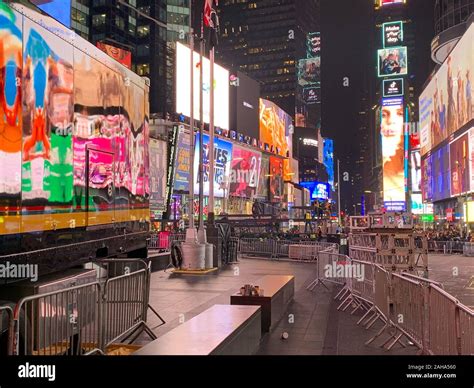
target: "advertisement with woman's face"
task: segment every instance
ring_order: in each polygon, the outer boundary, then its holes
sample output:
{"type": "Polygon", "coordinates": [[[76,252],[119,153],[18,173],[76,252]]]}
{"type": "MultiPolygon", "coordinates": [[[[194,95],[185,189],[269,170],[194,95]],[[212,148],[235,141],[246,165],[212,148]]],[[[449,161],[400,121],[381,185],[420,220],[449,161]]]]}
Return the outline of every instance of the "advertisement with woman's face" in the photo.
{"type": "Polygon", "coordinates": [[[384,195],[384,201],[405,201],[405,187],[404,164],[404,124],[403,105],[395,105],[393,106],[383,106],[382,110],[381,130],[382,142],[384,195]]]}

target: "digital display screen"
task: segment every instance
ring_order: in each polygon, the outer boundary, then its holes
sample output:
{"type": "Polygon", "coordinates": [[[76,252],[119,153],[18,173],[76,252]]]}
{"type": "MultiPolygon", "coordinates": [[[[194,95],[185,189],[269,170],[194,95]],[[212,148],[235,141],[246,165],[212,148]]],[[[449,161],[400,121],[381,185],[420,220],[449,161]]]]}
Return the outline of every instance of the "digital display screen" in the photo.
{"type": "Polygon", "coordinates": [[[406,75],[408,71],[407,47],[398,47],[392,48],[382,49],[378,50],[378,73],[379,77],[384,77],[400,75],[406,75]]]}
{"type": "Polygon", "coordinates": [[[230,178],[230,195],[238,197],[252,198],[256,195],[260,174],[261,154],[262,153],[235,145],[234,144],[233,149],[232,163],[231,161],[232,168],[230,178]]]}
{"type": "Polygon", "coordinates": [[[283,200],[283,159],[276,157],[270,156],[270,186],[269,184],[270,200],[272,202],[279,202],[283,200]]]}
{"type": "Polygon", "coordinates": [[[384,23],[382,27],[383,35],[383,43],[384,47],[395,47],[400,46],[403,42],[403,22],[401,21],[392,22],[384,23]]]}
{"type": "Polygon", "coordinates": [[[450,197],[451,175],[450,168],[449,149],[449,144],[435,151],[431,155],[432,170],[433,178],[433,201],[437,201],[445,199],[450,197]]]}
{"type": "Polygon", "coordinates": [[[451,172],[450,176],[451,178],[451,195],[454,196],[468,192],[470,187],[470,174],[469,151],[469,134],[467,133],[450,143],[450,149],[449,153],[451,172]]]}
{"type": "Polygon", "coordinates": [[[312,181],[313,182],[300,182],[300,185],[306,188],[310,191],[311,199],[314,200],[328,200],[330,197],[330,188],[328,183],[312,181]]]}
{"type": "Polygon", "coordinates": [[[69,28],[71,27],[71,0],[32,0],[31,2],[43,11],[64,25],[69,28]]]}

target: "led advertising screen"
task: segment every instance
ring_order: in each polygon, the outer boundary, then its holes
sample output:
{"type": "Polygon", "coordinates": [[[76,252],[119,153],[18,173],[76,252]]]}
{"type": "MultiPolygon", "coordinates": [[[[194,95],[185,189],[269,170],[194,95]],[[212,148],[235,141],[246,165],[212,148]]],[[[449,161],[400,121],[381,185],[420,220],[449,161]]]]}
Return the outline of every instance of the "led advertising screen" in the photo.
{"type": "Polygon", "coordinates": [[[402,4],[406,3],[406,0],[379,0],[379,6],[384,6],[396,4],[402,4]]]}
{"type": "Polygon", "coordinates": [[[382,142],[383,168],[383,181],[384,201],[388,202],[405,201],[405,170],[404,166],[405,158],[404,133],[404,112],[403,105],[391,105],[389,102],[389,106],[382,106],[381,132],[382,142]]]}
{"type": "MultiPolygon", "coordinates": [[[[191,112],[190,99],[190,49],[186,46],[178,42],[176,46],[176,112],[189,117],[191,112]]],[[[215,63],[214,70],[214,114],[215,126],[224,129],[229,129],[229,71],[215,63]]],[[[204,57],[203,62],[203,114],[205,123],[209,123],[210,113],[210,60],[204,57]]],[[[200,87],[200,77],[199,54],[194,52],[193,64],[194,74],[194,116],[199,121],[200,103],[199,91],[200,87]]]]}
{"type": "MultiPolygon", "coordinates": [[[[231,171],[231,162],[233,146],[231,142],[216,138],[214,141],[214,154],[213,158],[215,167],[214,171],[215,173],[213,182],[214,186],[214,193],[215,197],[228,197],[228,192],[227,183],[229,183],[231,171]]],[[[209,135],[203,133],[203,144],[204,152],[203,159],[204,179],[203,183],[205,197],[209,195],[209,185],[210,179],[209,175],[210,161],[211,157],[209,147],[209,135]]],[[[199,134],[196,134],[195,141],[194,170],[197,177],[194,189],[195,195],[199,194],[199,178],[198,174],[199,168],[199,154],[200,150],[199,141],[199,134]]]]}
{"type": "Polygon", "coordinates": [[[328,200],[330,196],[330,189],[329,184],[321,182],[316,182],[312,181],[314,182],[300,182],[300,185],[306,188],[310,191],[310,195],[312,200],[328,200]]]}
{"type": "Polygon", "coordinates": [[[2,41],[0,48],[0,83],[1,87],[0,92],[0,113],[0,207],[18,209],[21,194],[21,174],[22,124],[22,92],[21,83],[17,82],[18,74],[22,72],[23,67],[22,50],[22,31],[23,17],[15,12],[10,13],[0,13],[0,33],[2,41]]]}
{"type": "Polygon", "coordinates": [[[401,77],[396,79],[389,79],[383,80],[383,96],[386,97],[390,97],[403,96],[404,94],[404,81],[401,77]]]}
{"type": "Polygon", "coordinates": [[[150,139],[149,145],[150,153],[150,168],[149,172],[150,176],[150,209],[153,211],[165,211],[166,180],[167,164],[167,143],[164,141],[154,139],[150,139]]]}
{"type": "Polygon", "coordinates": [[[321,103],[321,88],[319,87],[305,87],[307,88],[303,88],[303,95],[305,103],[309,105],[321,103]]]}
{"type": "Polygon", "coordinates": [[[437,201],[445,199],[450,197],[451,176],[450,171],[449,144],[433,152],[431,155],[433,190],[433,201],[437,201]]]}
{"type": "Polygon", "coordinates": [[[471,173],[470,180],[470,190],[474,192],[474,127],[473,127],[468,131],[469,137],[469,144],[470,152],[469,150],[470,168],[471,173]]]}
{"type": "Polygon", "coordinates": [[[229,194],[232,196],[248,198],[252,198],[256,195],[260,176],[261,153],[250,149],[234,145],[233,148],[232,160],[231,164],[232,168],[230,178],[230,188],[229,194]]]}
{"type": "Polygon", "coordinates": [[[386,77],[400,75],[406,75],[408,72],[407,47],[399,47],[395,48],[382,49],[378,50],[378,77],[386,77]]]}
{"type": "Polygon", "coordinates": [[[132,56],[130,51],[119,48],[112,45],[106,44],[101,42],[97,42],[97,47],[114,59],[123,65],[130,69],[132,64],[132,56]]]}
{"type": "Polygon", "coordinates": [[[189,180],[191,156],[190,155],[190,134],[183,127],[179,128],[178,139],[176,150],[175,165],[174,188],[174,192],[182,192],[189,193],[189,180]]]}
{"type": "Polygon", "coordinates": [[[431,202],[433,199],[433,178],[432,169],[431,156],[422,158],[422,196],[424,202],[431,202]]]}
{"type": "Polygon", "coordinates": [[[69,28],[71,27],[71,0],[32,0],[30,1],[43,11],[64,25],[69,28]]]}
{"type": "Polygon", "coordinates": [[[468,30],[433,77],[420,96],[419,102],[421,131],[425,133],[425,144],[422,144],[422,154],[426,153],[474,118],[474,107],[472,97],[474,93],[473,75],[474,63],[474,24],[468,30]]]}
{"type": "Polygon", "coordinates": [[[454,196],[462,194],[469,191],[470,187],[470,174],[469,151],[469,134],[467,133],[454,140],[450,145],[451,190],[451,195],[454,196]]]}
{"type": "Polygon", "coordinates": [[[323,152],[323,163],[326,168],[326,169],[328,176],[328,182],[332,189],[334,190],[334,179],[335,175],[334,170],[334,141],[331,139],[326,139],[325,137],[324,141],[323,152]]]}
{"type": "Polygon", "coordinates": [[[412,213],[418,215],[423,214],[423,209],[422,194],[412,194],[411,197],[411,205],[412,213]]]}
{"type": "Polygon", "coordinates": [[[269,156],[262,153],[261,162],[261,166],[259,176],[259,180],[257,190],[257,197],[264,199],[267,199],[269,194],[269,189],[268,191],[269,186],[270,164],[269,156]]]}
{"type": "Polygon", "coordinates": [[[292,138],[292,117],[271,101],[260,99],[260,116],[259,114],[260,139],[262,143],[267,144],[274,147],[276,153],[286,158],[289,151],[291,154],[292,143],[288,143],[292,138]]]}
{"type": "Polygon", "coordinates": [[[385,48],[390,47],[394,47],[401,46],[403,42],[403,22],[401,21],[392,22],[384,23],[382,27],[383,37],[383,44],[385,48]]]}
{"type": "Polygon", "coordinates": [[[298,81],[299,85],[304,87],[311,86],[320,86],[321,80],[321,56],[316,56],[318,57],[303,59],[299,60],[298,65],[298,81]]]}
{"type": "Polygon", "coordinates": [[[320,32],[312,32],[314,33],[309,33],[307,36],[307,58],[312,58],[319,57],[321,54],[321,39],[320,32]]]}
{"type": "Polygon", "coordinates": [[[411,168],[411,176],[412,192],[420,192],[422,191],[421,184],[422,179],[421,164],[421,156],[420,151],[412,151],[411,154],[410,162],[411,168]]]}
{"type": "Polygon", "coordinates": [[[276,157],[270,156],[269,161],[270,172],[269,195],[270,202],[279,202],[283,200],[283,191],[284,187],[283,182],[284,184],[283,177],[283,159],[276,157]]]}

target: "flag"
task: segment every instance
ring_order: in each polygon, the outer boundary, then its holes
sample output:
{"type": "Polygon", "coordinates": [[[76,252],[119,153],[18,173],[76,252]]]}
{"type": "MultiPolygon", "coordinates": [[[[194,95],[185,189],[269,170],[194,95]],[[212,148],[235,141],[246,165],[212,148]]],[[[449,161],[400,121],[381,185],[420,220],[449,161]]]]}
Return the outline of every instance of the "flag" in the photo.
{"type": "Polygon", "coordinates": [[[211,19],[211,15],[214,1],[212,0],[205,0],[204,5],[204,12],[203,16],[204,24],[206,27],[211,27],[211,23],[212,23],[211,19]]]}

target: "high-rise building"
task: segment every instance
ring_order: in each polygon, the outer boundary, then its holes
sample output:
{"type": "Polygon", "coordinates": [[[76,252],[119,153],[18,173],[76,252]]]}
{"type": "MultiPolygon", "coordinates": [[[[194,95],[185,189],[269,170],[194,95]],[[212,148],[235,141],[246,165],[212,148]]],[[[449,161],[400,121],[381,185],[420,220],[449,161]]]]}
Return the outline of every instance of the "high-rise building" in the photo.
{"type": "MultiPolygon", "coordinates": [[[[298,96],[297,79],[298,75],[297,66],[300,59],[307,58],[307,42],[308,34],[319,31],[319,0],[294,0],[276,1],[270,0],[238,1],[224,0],[219,2],[218,10],[220,21],[220,35],[216,58],[220,62],[230,68],[239,70],[261,83],[261,89],[262,97],[274,102],[287,112],[293,116],[295,111],[304,112],[310,112],[319,109],[319,105],[315,104],[307,108],[300,106],[305,102],[298,96]]],[[[306,122],[309,126],[316,127],[318,118],[316,114],[307,114],[306,122]]]]}
{"type": "Polygon", "coordinates": [[[92,0],[90,8],[91,16],[90,39],[94,44],[100,42],[118,47],[132,52],[132,68],[138,75],[149,77],[151,82],[150,95],[150,112],[163,114],[171,110],[167,105],[166,70],[166,39],[167,31],[163,25],[167,23],[167,7],[166,0],[131,0],[127,1],[117,0],[92,0]],[[159,25],[155,20],[164,24],[159,25]]]}

